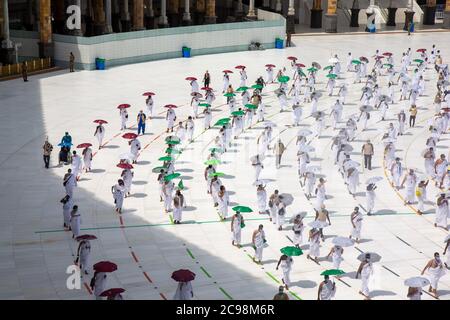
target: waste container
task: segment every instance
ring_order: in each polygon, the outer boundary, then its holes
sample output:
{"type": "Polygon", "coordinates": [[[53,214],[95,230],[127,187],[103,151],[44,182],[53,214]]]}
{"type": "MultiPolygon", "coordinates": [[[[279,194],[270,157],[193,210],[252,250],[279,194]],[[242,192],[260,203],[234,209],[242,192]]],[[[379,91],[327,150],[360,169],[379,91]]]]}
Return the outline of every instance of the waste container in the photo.
{"type": "Polygon", "coordinates": [[[182,50],[182,57],[188,58],[191,57],[191,48],[187,47],[183,47],[182,50]]]}
{"type": "Polygon", "coordinates": [[[284,43],[283,39],[277,38],[275,40],[275,48],[279,49],[283,49],[284,43]]]}
{"type": "Polygon", "coordinates": [[[106,59],[102,58],[96,58],[95,62],[96,64],[96,69],[99,70],[105,70],[106,59]]]}

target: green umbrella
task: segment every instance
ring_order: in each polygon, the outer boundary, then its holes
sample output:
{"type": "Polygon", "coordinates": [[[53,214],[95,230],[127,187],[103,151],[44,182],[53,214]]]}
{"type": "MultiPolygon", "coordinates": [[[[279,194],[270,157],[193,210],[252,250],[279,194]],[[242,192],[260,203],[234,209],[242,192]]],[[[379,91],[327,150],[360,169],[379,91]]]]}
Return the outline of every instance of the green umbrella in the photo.
{"type": "Polygon", "coordinates": [[[390,68],[393,68],[393,65],[388,63],[382,65],[388,67],[390,68]]]}
{"type": "Polygon", "coordinates": [[[218,120],[215,124],[215,126],[223,126],[228,124],[231,119],[227,118],[222,119],[218,120]]]}
{"type": "Polygon", "coordinates": [[[167,175],[164,177],[164,181],[170,181],[181,176],[181,174],[179,173],[175,173],[167,175]]]}
{"type": "Polygon", "coordinates": [[[165,142],[169,145],[176,145],[180,144],[180,141],[170,140],[165,142]]]}
{"type": "Polygon", "coordinates": [[[330,70],[334,67],[330,65],[325,67],[324,66],[323,70],[330,70]]]}
{"type": "Polygon", "coordinates": [[[162,161],[172,161],[175,159],[170,156],[165,156],[160,158],[157,160],[162,161]]]}
{"type": "Polygon", "coordinates": [[[423,60],[419,59],[414,59],[413,61],[418,63],[421,64],[424,62],[423,60]]]}
{"type": "Polygon", "coordinates": [[[258,89],[259,90],[263,89],[263,86],[259,84],[254,84],[256,85],[252,85],[253,90],[254,89],[258,89]]]}
{"type": "Polygon", "coordinates": [[[181,154],[181,151],[175,149],[169,148],[167,148],[165,152],[168,154],[181,154]]]}
{"type": "Polygon", "coordinates": [[[330,74],[326,75],[326,77],[332,79],[336,79],[337,77],[337,75],[335,74],[330,74]]]}
{"type": "Polygon", "coordinates": [[[314,72],[318,71],[318,69],[313,67],[311,67],[306,70],[309,72],[314,72]]]}
{"type": "Polygon", "coordinates": [[[244,87],[240,87],[235,90],[238,92],[245,91],[249,89],[249,87],[243,86],[244,87]]]}
{"type": "Polygon", "coordinates": [[[165,170],[168,168],[164,166],[158,166],[160,167],[156,167],[152,169],[152,172],[155,173],[160,173],[161,170],[165,170]]]}
{"type": "Polygon", "coordinates": [[[321,275],[325,276],[326,275],[330,276],[337,275],[341,275],[346,273],[342,270],[338,269],[330,269],[328,270],[327,270],[321,273],[321,275]]]}
{"type": "Polygon", "coordinates": [[[219,152],[217,153],[221,153],[224,151],[220,148],[215,147],[211,148],[208,150],[213,153],[219,152]]]}
{"type": "Polygon", "coordinates": [[[289,256],[299,256],[303,254],[303,252],[301,249],[294,246],[286,246],[288,247],[284,247],[281,249],[280,250],[281,253],[286,255],[289,256]]]}
{"type": "Polygon", "coordinates": [[[178,184],[178,189],[180,190],[184,190],[184,187],[183,180],[181,179],[178,184]]]}
{"type": "Polygon", "coordinates": [[[236,206],[231,209],[234,211],[244,213],[250,213],[254,211],[250,208],[245,206],[236,206]]]}
{"type": "Polygon", "coordinates": [[[206,108],[211,107],[211,105],[207,103],[201,103],[197,106],[202,107],[208,107],[206,108]]]}
{"type": "Polygon", "coordinates": [[[257,109],[258,107],[256,105],[252,104],[246,104],[245,107],[249,109],[257,109]]]}
{"type": "Polygon", "coordinates": [[[236,95],[233,93],[227,93],[223,95],[226,97],[232,97],[236,95]]]}
{"type": "Polygon", "coordinates": [[[221,161],[217,159],[211,159],[207,161],[206,160],[205,165],[211,165],[215,166],[221,163],[221,161]]]}
{"type": "Polygon", "coordinates": [[[282,76],[278,78],[278,81],[281,83],[285,83],[289,81],[291,79],[287,76],[282,76]]]}
{"type": "Polygon", "coordinates": [[[234,116],[243,116],[245,113],[242,111],[237,111],[230,113],[234,116]]]}
{"type": "Polygon", "coordinates": [[[361,64],[361,61],[357,60],[357,59],[353,60],[350,62],[353,64],[361,64]]]}
{"type": "Polygon", "coordinates": [[[169,136],[165,138],[166,143],[168,141],[180,141],[180,138],[176,136],[169,136]]]}
{"type": "Polygon", "coordinates": [[[221,177],[225,176],[225,174],[221,172],[214,172],[216,173],[212,173],[208,176],[211,178],[214,177],[221,177]]]}

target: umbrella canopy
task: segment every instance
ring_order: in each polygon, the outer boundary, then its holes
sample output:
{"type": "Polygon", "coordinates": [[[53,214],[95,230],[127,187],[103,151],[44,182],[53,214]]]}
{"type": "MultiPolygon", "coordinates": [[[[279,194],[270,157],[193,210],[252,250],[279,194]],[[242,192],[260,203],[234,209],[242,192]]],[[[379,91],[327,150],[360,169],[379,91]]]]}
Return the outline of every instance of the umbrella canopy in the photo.
{"type": "Polygon", "coordinates": [[[98,238],[94,235],[84,234],[86,235],[81,235],[77,237],[76,238],[77,241],[84,240],[94,240],[98,238]]]}
{"type": "Polygon", "coordinates": [[[185,186],[184,188],[183,180],[181,179],[178,184],[177,186],[179,190],[184,190],[185,186]]]}
{"type": "Polygon", "coordinates": [[[153,174],[154,173],[160,173],[161,170],[165,170],[164,171],[168,168],[164,166],[159,166],[152,169],[153,174]]]}
{"type": "Polygon", "coordinates": [[[243,206],[242,206],[236,206],[231,209],[234,211],[244,213],[250,213],[254,211],[249,207],[243,206]]]}
{"type": "Polygon", "coordinates": [[[245,113],[242,111],[235,111],[231,113],[233,116],[243,116],[245,113]]]}
{"type": "Polygon", "coordinates": [[[422,53],[428,50],[424,48],[419,48],[421,49],[417,49],[416,52],[420,52],[422,53]]]}
{"type": "Polygon", "coordinates": [[[450,242],[450,235],[447,235],[445,239],[444,238],[444,243],[448,242],[449,240],[450,242]]]}
{"type": "Polygon", "coordinates": [[[213,88],[209,87],[202,87],[201,90],[208,91],[213,91],[213,88]]]}
{"type": "Polygon", "coordinates": [[[172,136],[167,136],[165,139],[166,143],[168,141],[179,141],[182,139],[178,138],[180,137],[174,136],[170,135],[172,136]]]}
{"type": "Polygon", "coordinates": [[[314,67],[311,67],[306,70],[309,72],[317,72],[318,70],[318,69],[314,67]]]}
{"type": "Polygon", "coordinates": [[[259,90],[263,89],[263,86],[259,84],[255,84],[254,86],[253,84],[251,88],[259,90]]]}
{"type": "Polygon", "coordinates": [[[321,168],[318,166],[314,166],[310,165],[312,166],[307,166],[306,170],[304,171],[309,172],[315,173],[320,172],[321,168]]]}
{"type": "Polygon", "coordinates": [[[126,291],[125,289],[121,288],[112,288],[107,290],[106,290],[101,293],[100,296],[105,297],[113,297],[126,291]]]}
{"type": "Polygon", "coordinates": [[[105,124],[109,123],[105,120],[99,119],[98,120],[94,120],[93,122],[99,124],[105,124]]]}
{"type": "Polygon", "coordinates": [[[368,111],[366,112],[371,111],[373,110],[373,107],[369,105],[364,105],[360,107],[359,110],[362,111],[368,111]]]}
{"type": "Polygon", "coordinates": [[[221,172],[217,172],[209,174],[209,177],[221,177],[225,176],[225,174],[221,172]]]}
{"type": "Polygon", "coordinates": [[[294,246],[288,246],[280,249],[280,251],[281,253],[286,255],[290,257],[293,256],[299,256],[303,254],[303,252],[301,249],[294,246]]]}
{"type": "Polygon", "coordinates": [[[340,149],[346,152],[350,152],[353,151],[353,147],[351,145],[347,144],[342,144],[340,148],[342,148],[340,149]]]}
{"type": "Polygon", "coordinates": [[[381,260],[381,256],[376,253],[372,252],[364,252],[366,253],[362,253],[356,258],[360,261],[365,261],[366,259],[366,255],[370,255],[369,260],[369,261],[373,263],[375,262],[379,262],[381,260]]]}
{"type": "Polygon", "coordinates": [[[258,108],[259,107],[253,104],[246,104],[245,107],[249,109],[252,109],[253,110],[258,108]]]}
{"type": "Polygon", "coordinates": [[[223,149],[216,147],[212,147],[214,148],[210,148],[209,151],[213,153],[223,153],[223,149]]]}
{"type": "Polygon", "coordinates": [[[420,59],[414,59],[413,61],[420,64],[424,62],[424,60],[420,59]]]}
{"type": "Polygon", "coordinates": [[[180,141],[176,140],[170,140],[165,142],[167,143],[165,144],[172,145],[176,145],[180,144],[180,141]]]}
{"type": "Polygon", "coordinates": [[[274,68],[277,67],[273,64],[266,64],[265,67],[270,68],[274,68]]]}
{"type": "Polygon", "coordinates": [[[215,124],[215,126],[223,126],[228,124],[231,119],[229,118],[225,118],[218,120],[215,124]]]}
{"type": "Polygon", "coordinates": [[[174,174],[167,175],[164,177],[164,181],[170,181],[177,178],[181,176],[181,174],[179,173],[172,173],[174,174]]]}
{"type": "Polygon", "coordinates": [[[351,160],[349,161],[347,161],[344,165],[345,170],[347,170],[351,168],[355,168],[360,166],[360,164],[358,162],[351,160]]]}
{"type": "Polygon", "coordinates": [[[385,52],[381,55],[387,56],[391,56],[394,55],[390,52],[385,52]]]}
{"type": "Polygon", "coordinates": [[[389,68],[393,68],[394,66],[392,64],[386,63],[382,65],[385,66],[389,68]]]}
{"type": "Polygon", "coordinates": [[[334,57],[331,58],[327,61],[332,64],[338,63],[339,61],[340,60],[334,57]]]}
{"type": "Polygon", "coordinates": [[[193,96],[196,96],[200,98],[204,97],[203,96],[201,93],[197,92],[193,92],[192,91],[191,96],[195,97],[193,96]]]}
{"type": "Polygon", "coordinates": [[[203,164],[207,165],[211,165],[215,166],[221,164],[221,161],[217,159],[211,159],[207,161],[203,164]]]}
{"type": "Polygon", "coordinates": [[[237,92],[241,92],[245,91],[249,89],[249,87],[245,86],[241,87],[240,87],[236,89],[237,92]]]}
{"type": "Polygon", "coordinates": [[[316,119],[318,119],[324,116],[325,115],[324,112],[320,111],[316,112],[314,112],[312,116],[316,119]]]}
{"type": "Polygon", "coordinates": [[[296,63],[295,66],[301,68],[307,67],[302,63],[296,63]]]}
{"type": "Polygon", "coordinates": [[[363,56],[362,56],[358,59],[362,62],[364,62],[368,63],[369,62],[367,58],[363,56]]]}
{"type": "Polygon", "coordinates": [[[312,97],[317,97],[318,98],[322,97],[322,93],[317,91],[315,91],[312,93],[312,97]]]}
{"type": "Polygon", "coordinates": [[[119,159],[122,160],[128,160],[132,161],[130,160],[134,159],[134,155],[129,152],[125,152],[127,153],[123,153],[119,155],[119,159]]]}
{"type": "Polygon", "coordinates": [[[311,152],[315,151],[315,148],[312,146],[308,145],[304,144],[306,145],[302,145],[299,149],[299,151],[304,152],[311,152]]]}
{"type": "Polygon", "coordinates": [[[326,76],[326,77],[332,79],[336,79],[338,77],[337,74],[329,74],[327,75],[326,76]]]}
{"type": "Polygon", "coordinates": [[[313,67],[318,69],[319,70],[322,68],[320,64],[317,62],[312,62],[312,65],[313,67]]]}
{"type": "Polygon", "coordinates": [[[194,77],[188,77],[184,79],[188,81],[194,81],[198,79],[194,77]]]}
{"type": "Polygon", "coordinates": [[[429,285],[430,283],[430,282],[427,278],[418,276],[414,277],[412,277],[405,280],[404,282],[405,286],[417,288],[421,288],[429,285]]]}
{"type": "Polygon", "coordinates": [[[232,97],[236,96],[236,94],[229,92],[230,93],[225,93],[224,96],[227,97],[232,97]]]}
{"type": "Polygon", "coordinates": [[[117,164],[117,167],[123,169],[131,169],[135,168],[130,164],[126,163],[121,163],[117,164]]]}
{"type": "Polygon", "coordinates": [[[354,245],[354,240],[351,239],[347,237],[345,237],[337,236],[333,238],[332,243],[338,246],[345,247],[349,247],[354,245]]]}
{"type": "Polygon", "coordinates": [[[177,106],[172,104],[168,104],[163,107],[170,109],[177,108],[177,106]]]}
{"type": "Polygon", "coordinates": [[[300,76],[306,77],[306,74],[301,70],[299,70],[298,73],[300,76]]]}
{"type": "Polygon", "coordinates": [[[87,148],[92,146],[92,144],[90,143],[84,143],[80,144],[76,147],[79,148],[87,148]]]}
{"type": "Polygon", "coordinates": [[[224,70],[221,72],[226,73],[233,73],[233,71],[229,70],[224,70]]]}
{"type": "Polygon", "coordinates": [[[234,68],[236,69],[243,69],[247,68],[243,65],[239,65],[234,68]]]}
{"type": "Polygon", "coordinates": [[[311,130],[307,129],[300,129],[297,134],[299,136],[308,136],[314,133],[311,130]]]}
{"type": "Polygon", "coordinates": [[[173,157],[169,156],[165,156],[158,159],[160,161],[171,161],[175,160],[173,157]]]}
{"type": "Polygon", "coordinates": [[[289,60],[294,61],[298,60],[297,57],[293,56],[290,56],[286,58],[289,60]]]}
{"type": "Polygon", "coordinates": [[[372,177],[366,180],[366,184],[374,184],[378,182],[383,180],[383,178],[379,176],[375,176],[377,177],[372,177]]]}
{"type": "Polygon", "coordinates": [[[323,68],[324,72],[325,70],[329,70],[333,69],[333,66],[329,65],[323,68]]]}
{"type": "Polygon", "coordinates": [[[211,107],[211,105],[207,103],[201,103],[197,106],[201,107],[205,107],[207,108],[211,107]]]}
{"type": "Polygon", "coordinates": [[[132,107],[128,104],[121,104],[116,108],[121,109],[126,109],[132,107]]]}
{"type": "Polygon", "coordinates": [[[385,95],[380,95],[379,99],[382,101],[390,102],[391,100],[391,98],[389,96],[385,95]]]}
{"type": "Polygon", "coordinates": [[[121,136],[125,139],[129,139],[132,140],[137,138],[138,136],[137,134],[133,133],[126,133],[121,136]]]}
{"type": "Polygon", "coordinates": [[[254,186],[265,185],[270,182],[271,182],[271,180],[265,179],[260,179],[256,180],[253,184],[254,186]]]}
{"type": "Polygon", "coordinates": [[[194,280],[196,275],[192,271],[185,269],[179,269],[181,270],[174,271],[172,274],[172,279],[178,282],[188,282],[194,280]]]}
{"type": "Polygon", "coordinates": [[[311,222],[308,225],[312,228],[318,229],[327,227],[329,226],[326,222],[318,221],[320,220],[315,220],[311,222]]]}
{"type": "Polygon", "coordinates": [[[117,266],[115,263],[108,261],[102,261],[93,265],[93,269],[98,272],[113,272],[117,270],[117,266]]]}
{"type": "Polygon", "coordinates": [[[264,127],[275,127],[277,126],[274,122],[270,121],[265,121],[263,124],[264,127]]]}
{"type": "Polygon", "coordinates": [[[153,96],[156,94],[152,92],[146,92],[141,95],[146,96],[153,96]]]}
{"type": "Polygon", "coordinates": [[[293,203],[294,199],[292,195],[290,194],[282,193],[284,194],[280,194],[280,198],[281,198],[283,203],[287,206],[291,205],[293,203]]]}
{"type": "Polygon", "coordinates": [[[282,76],[278,78],[278,81],[282,83],[285,83],[289,81],[290,80],[289,76],[282,76]]]}
{"type": "Polygon", "coordinates": [[[329,269],[327,270],[322,272],[321,275],[325,276],[326,275],[331,276],[342,275],[346,273],[342,270],[338,269],[329,269]]]}
{"type": "Polygon", "coordinates": [[[380,60],[384,58],[385,58],[385,57],[381,55],[377,55],[375,58],[376,60],[380,60]]]}

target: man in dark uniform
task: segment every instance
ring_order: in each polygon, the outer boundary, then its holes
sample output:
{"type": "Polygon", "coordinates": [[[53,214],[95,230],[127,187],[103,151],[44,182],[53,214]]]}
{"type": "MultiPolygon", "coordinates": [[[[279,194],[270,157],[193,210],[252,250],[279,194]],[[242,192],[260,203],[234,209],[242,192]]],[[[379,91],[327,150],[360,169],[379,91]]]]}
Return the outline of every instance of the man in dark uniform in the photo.
{"type": "Polygon", "coordinates": [[[28,82],[28,76],[27,72],[28,68],[25,60],[22,64],[22,74],[23,80],[24,82],[28,82]]]}
{"type": "Polygon", "coordinates": [[[70,53],[70,57],[69,64],[70,72],[74,72],[74,69],[75,57],[71,51],[70,53]]]}
{"type": "Polygon", "coordinates": [[[142,109],[137,116],[138,130],[138,136],[140,133],[142,129],[142,134],[145,135],[145,126],[146,116],[143,112],[142,109]]]}
{"type": "Polygon", "coordinates": [[[203,84],[204,82],[204,87],[205,87],[209,88],[210,82],[210,75],[208,71],[206,71],[206,73],[204,75],[203,84]]]}

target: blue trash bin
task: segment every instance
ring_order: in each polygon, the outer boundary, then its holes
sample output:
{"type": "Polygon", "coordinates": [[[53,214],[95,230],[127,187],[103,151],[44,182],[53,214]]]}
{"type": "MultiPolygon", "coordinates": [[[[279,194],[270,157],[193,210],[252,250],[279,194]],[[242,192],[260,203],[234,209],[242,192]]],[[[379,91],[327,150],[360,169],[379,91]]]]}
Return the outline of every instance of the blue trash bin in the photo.
{"type": "Polygon", "coordinates": [[[101,58],[96,58],[96,69],[99,70],[105,70],[106,60],[107,59],[101,58]]]}
{"type": "Polygon", "coordinates": [[[182,56],[186,58],[192,57],[191,56],[191,48],[187,47],[183,47],[182,50],[182,56]]]}
{"type": "Polygon", "coordinates": [[[275,43],[275,48],[279,49],[283,49],[283,44],[284,46],[283,40],[284,39],[276,38],[275,43]]]}

